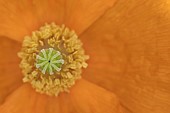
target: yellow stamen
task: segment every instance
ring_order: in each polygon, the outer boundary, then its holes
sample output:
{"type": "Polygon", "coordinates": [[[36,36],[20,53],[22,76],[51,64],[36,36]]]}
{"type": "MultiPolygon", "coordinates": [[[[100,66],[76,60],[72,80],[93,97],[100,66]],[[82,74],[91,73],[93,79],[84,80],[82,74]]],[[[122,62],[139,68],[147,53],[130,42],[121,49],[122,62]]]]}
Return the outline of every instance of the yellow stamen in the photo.
{"type": "Polygon", "coordinates": [[[76,80],[81,78],[81,74],[82,68],[86,68],[88,63],[84,62],[89,58],[88,56],[84,54],[84,50],[82,47],[82,43],[78,38],[78,37],[74,31],[70,31],[68,28],[63,25],[61,27],[56,25],[57,24],[51,23],[53,24],[45,24],[45,26],[41,27],[39,31],[36,31],[32,32],[32,36],[26,36],[23,42],[22,48],[18,55],[22,60],[21,61],[20,66],[24,75],[23,82],[28,82],[32,84],[32,85],[38,92],[43,93],[50,95],[56,95],[56,96],[61,92],[65,91],[69,92],[69,88],[74,85],[76,80]],[[62,59],[57,60],[52,62],[54,63],[58,63],[62,62],[62,67],[57,67],[58,65],[51,64],[44,60],[48,59],[52,57],[57,57],[53,55],[55,54],[49,53],[49,55],[47,59],[43,58],[39,55],[44,51],[47,52],[50,50],[57,53],[57,52],[61,53],[62,59]],[[37,56],[40,59],[40,60],[37,60],[37,56]],[[44,63],[40,61],[41,59],[44,63]],[[56,69],[58,71],[53,71],[56,69]],[[49,56],[52,55],[54,56],[49,56]]]}

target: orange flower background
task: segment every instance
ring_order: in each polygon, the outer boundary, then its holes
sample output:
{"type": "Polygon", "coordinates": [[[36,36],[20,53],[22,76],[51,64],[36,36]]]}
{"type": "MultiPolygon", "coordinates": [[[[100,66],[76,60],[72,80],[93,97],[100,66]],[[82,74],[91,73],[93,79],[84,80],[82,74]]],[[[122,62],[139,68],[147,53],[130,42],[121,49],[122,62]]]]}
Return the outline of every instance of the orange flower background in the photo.
{"type": "Polygon", "coordinates": [[[0,36],[0,113],[63,113],[121,113],[122,110],[125,113],[170,113],[170,31],[170,4],[168,0],[145,0],[141,1],[131,0],[119,0],[115,1],[107,0],[98,0],[94,1],[86,0],[48,0],[50,1],[44,0],[0,0],[0,36]],[[31,87],[29,84],[23,84],[21,71],[19,68],[19,60],[16,54],[20,50],[22,38],[41,26],[46,22],[54,22],[57,24],[64,24],[77,32],[85,47],[86,53],[90,55],[89,66],[86,70],[83,71],[83,78],[77,81],[75,85],[70,89],[71,93],[63,93],[57,97],[51,97],[37,93],[31,87]]]}

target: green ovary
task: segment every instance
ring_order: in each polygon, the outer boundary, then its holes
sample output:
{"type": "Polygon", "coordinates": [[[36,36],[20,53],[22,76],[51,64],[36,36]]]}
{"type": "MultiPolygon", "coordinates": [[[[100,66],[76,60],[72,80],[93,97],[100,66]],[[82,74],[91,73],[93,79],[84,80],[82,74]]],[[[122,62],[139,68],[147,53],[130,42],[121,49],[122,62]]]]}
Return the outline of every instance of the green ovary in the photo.
{"type": "Polygon", "coordinates": [[[58,71],[58,73],[61,69],[62,64],[64,64],[64,60],[63,60],[60,52],[53,49],[54,48],[49,48],[47,49],[42,49],[39,54],[40,55],[35,56],[37,57],[36,60],[36,68],[37,68],[44,74],[48,74],[53,75],[55,71],[58,71]]]}

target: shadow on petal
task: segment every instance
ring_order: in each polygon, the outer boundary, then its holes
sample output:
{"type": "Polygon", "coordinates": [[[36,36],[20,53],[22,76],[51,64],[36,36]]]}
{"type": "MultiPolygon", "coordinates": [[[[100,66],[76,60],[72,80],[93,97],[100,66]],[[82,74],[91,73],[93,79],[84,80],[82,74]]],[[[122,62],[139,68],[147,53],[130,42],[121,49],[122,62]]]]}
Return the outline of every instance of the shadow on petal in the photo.
{"type": "Polygon", "coordinates": [[[6,96],[8,95],[19,86],[22,84],[22,79],[21,81],[22,76],[21,71],[19,68],[19,58],[17,56],[17,52],[19,51],[21,44],[6,37],[0,37],[0,104],[4,101],[6,96]]]}

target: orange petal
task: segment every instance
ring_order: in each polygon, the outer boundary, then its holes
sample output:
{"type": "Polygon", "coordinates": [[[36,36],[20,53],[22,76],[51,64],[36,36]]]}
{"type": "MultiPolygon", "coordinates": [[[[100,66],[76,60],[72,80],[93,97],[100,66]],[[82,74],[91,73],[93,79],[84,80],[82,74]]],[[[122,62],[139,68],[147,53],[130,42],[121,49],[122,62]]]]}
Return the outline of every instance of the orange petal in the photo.
{"type": "Polygon", "coordinates": [[[59,97],[60,103],[60,107],[61,113],[122,113],[120,105],[116,96],[112,93],[106,90],[91,83],[85,80],[81,79],[82,80],[77,81],[74,87],[72,88],[70,93],[62,93],[59,97]]]}
{"type": "MultiPolygon", "coordinates": [[[[34,89],[29,85],[31,84],[25,84],[19,88],[8,97],[6,101],[0,108],[0,113],[12,113],[10,112],[15,113],[49,113],[48,111],[48,107],[45,105],[48,105],[48,103],[47,99],[45,95],[43,95],[36,93],[34,89]]],[[[57,105],[57,100],[56,103],[57,105]]],[[[53,113],[55,113],[54,111],[53,113]]]]}
{"type": "Polygon", "coordinates": [[[4,101],[5,97],[9,94],[21,84],[21,73],[19,67],[19,60],[17,56],[17,52],[19,51],[20,45],[18,42],[14,41],[11,40],[5,37],[0,37],[0,104],[4,101]]]}
{"type": "Polygon", "coordinates": [[[170,40],[170,8],[170,4],[161,0],[147,0],[143,1],[129,0],[121,0],[110,10],[87,31],[80,37],[83,40],[86,51],[90,56],[89,65],[88,69],[84,70],[84,78],[101,86],[115,93],[120,97],[122,104],[127,112],[124,113],[170,113],[169,105],[170,107],[170,40]]]}
{"type": "Polygon", "coordinates": [[[25,35],[29,35],[32,31],[36,30],[46,22],[56,22],[57,24],[61,24],[63,23],[76,30],[76,32],[80,34],[82,32],[89,26],[98,18],[110,7],[112,6],[115,1],[116,0],[105,0],[95,1],[85,0],[81,1],[77,0],[69,0],[65,2],[62,0],[33,0],[35,1],[29,0],[1,0],[0,3],[0,11],[1,15],[0,22],[0,35],[6,36],[16,40],[21,41],[25,35]]]}
{"type": "Polygon", "coordinates": [[[35,1],[29,0],[0,0],[0,12],[1,16],[0,21],[0,35],[6,36],[16,40],[21,41],[22,40],[24,36],[29,34],[33,31],[39,29],[40,25],[44,25],[45,22],[56,22],[57,24],[61,24],[63,19],[63,15],[64,13],[63,11],[64,1],[60,0],[54,1],[56,0],[33,0],[35,1]]]}
{"type": "Polygon", "coordinates": [[[94,22],[104,14],[106,10],[113,6],[116,0],[68,0],[66,1],[65,10],[65,24],[76,31],[79,34],[83,32],[85,30],[94,22]]]}
{"type": "Polygon", "coordinates": [[[21,87],[8,97],[6,101],[0,108],[0,112],[5,113],[16,113],[67,113],[104,113],[102,112],[109,113],[121,113],[117,98],[114,95],[114,94],[107,91],[103,89],[84,80],[80,80],[71,90],[72,90],[70,94],[68,93],[63,93],[58,97],[51,97],[46,95],[42,95],[38,93],[35,92],[30,86],[31,85],[26,84],[21,87]]]}
{"type": "Polygon", "coordinates": [[[72,102],[73,105],[78,113],[122,113],[120,107],[120,105],[116,96],[112,93],[106,90],[91,83],[85,80],[81,79],[81,80],[77,82],[77,83],[73,89],[71,91],[70,95],[72,102]]]}

